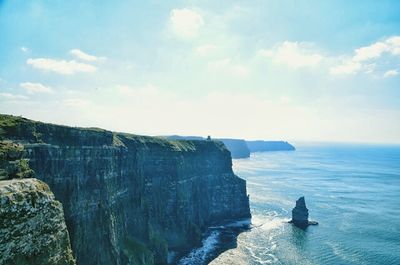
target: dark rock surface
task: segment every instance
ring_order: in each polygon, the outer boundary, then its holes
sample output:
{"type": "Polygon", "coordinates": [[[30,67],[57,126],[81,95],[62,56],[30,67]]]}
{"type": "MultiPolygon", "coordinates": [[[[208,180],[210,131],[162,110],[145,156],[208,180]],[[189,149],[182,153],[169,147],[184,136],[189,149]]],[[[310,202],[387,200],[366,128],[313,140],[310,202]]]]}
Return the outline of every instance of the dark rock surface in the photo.
{"type": "Polygon", "coordinates": [[[310,225],[314,225],[318,224],[317,222],[308,220],[309,214],[308,210],[305,203],[305,197],[301,197],[296,201],[296,205],[294,209],[293,207],[292,214],[292,220],[289,222],[292,223],[298,227],[303,228],[305,228],[310,225]]]}
{"type": "Polygon", "coordinates": [[[23,153],[19,159],[26,159],[37,178],[46,182],[54,193],[57,200],[62,202],[73,251],[77,264],[85,265],[110,264],[166,264],[168,250],[183,250],[188,249],[200,243],[202,234],[210,225],[229,219],[250,218],[250,213],[245,181],[233,174],[230,153],[220,141],[172,141],[160,138],[117,133],[99,129],[85,129],[41,123],[14,116],[0,115],[0,137],[3,142],[8,141],[23,147],[23,153]]]}
{"type": "Polygon", "coordinates": [[[216,139],[222,141],[230,152],[231,152],[232,158],[238,159],[239,158],[246,158],[250,157],[250,151],[244,139],[216,139]]]}

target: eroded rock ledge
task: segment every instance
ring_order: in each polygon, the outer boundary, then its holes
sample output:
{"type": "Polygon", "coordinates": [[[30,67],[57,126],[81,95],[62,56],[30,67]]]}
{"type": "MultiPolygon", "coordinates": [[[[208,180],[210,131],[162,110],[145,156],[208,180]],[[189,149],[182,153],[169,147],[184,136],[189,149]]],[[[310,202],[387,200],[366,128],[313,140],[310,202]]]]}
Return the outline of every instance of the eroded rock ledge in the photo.
{"type": "Polygon", "coordinates": [[[75,263],[70,245],[69,237],[64,218],[63,209],[61,203],[56,201],[53,194],[45,183],[36,179],[17,179],[13,180],[0,181],[0,265],[24,264],[39,265],[45,264],[52,265],[74,265],[75,263]]]}

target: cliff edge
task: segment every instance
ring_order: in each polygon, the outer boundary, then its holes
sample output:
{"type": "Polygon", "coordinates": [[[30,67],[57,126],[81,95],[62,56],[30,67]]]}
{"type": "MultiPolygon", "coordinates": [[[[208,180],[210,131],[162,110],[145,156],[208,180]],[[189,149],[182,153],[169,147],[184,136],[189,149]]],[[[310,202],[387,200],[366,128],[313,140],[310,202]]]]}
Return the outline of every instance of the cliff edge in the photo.
{"type": "Polygon", "coordinates": [[[13,180],[0,181],[0,265],[23,265],[27,264],[38,265],[46,264],[53,265],[74,265],[75,263],[70,245],[69,237],[64,218],[63,209],[61,203],[55,200],[53,194],[45,183],[36,179],[17,179],[13,180]]]}
{"type": "Polygon", "coordinates": [[[8,170],[15,173],[12,177],[23,177],[29,174],[29,169],[33,170],[37,178],[47,183],[64,207],[66,222],[74,255],[78,264],[92,265],[99,264],[167,264],[167,251],[184,251],[200,243],[202,234],[208,226],[231,219],[250,218],[250,213],[245,181],[233,173],[230,153],[221,141],[172,141],[160,138],[112,132],[95,128],[77,128],[48,124],[8,115],[0,115],[0,137],[2,141],[13,144],[19,151],[17,157],[7,156],[5,164],[10,165],[8,170]],[[28,168],[24,168],[25,160],[30,164],[28,168]],[[22,163],[22,167],[13,166],[22,163]]]}

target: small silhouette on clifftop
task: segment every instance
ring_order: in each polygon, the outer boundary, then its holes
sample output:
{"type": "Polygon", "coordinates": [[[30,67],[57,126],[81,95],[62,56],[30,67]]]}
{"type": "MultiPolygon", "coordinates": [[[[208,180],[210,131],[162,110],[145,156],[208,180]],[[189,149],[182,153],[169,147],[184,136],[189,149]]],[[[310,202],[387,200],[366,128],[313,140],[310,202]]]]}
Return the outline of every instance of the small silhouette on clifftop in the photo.
{"type": "Polygon", "coordinates": [[[296,205],[294,209],[293,207],[292,214],[292,220],[288,222],[291,223],[300,228],[304,229],[310,225],[316,225],[319,223],[315,221],[309,221],[308,219],[309,215],[308,210],[305,203],[305,197],[301,197],[296,201],[296,205]]]}

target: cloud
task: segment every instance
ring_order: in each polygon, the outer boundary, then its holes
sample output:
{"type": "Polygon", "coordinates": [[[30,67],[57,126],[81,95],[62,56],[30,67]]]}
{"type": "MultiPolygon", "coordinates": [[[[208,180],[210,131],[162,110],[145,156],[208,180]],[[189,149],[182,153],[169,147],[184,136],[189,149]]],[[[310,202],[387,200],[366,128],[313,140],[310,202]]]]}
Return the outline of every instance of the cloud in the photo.
{"type": "Polygon", "coordinates": [[[27,100],[28,98],[28,97],[23,95],[19,95],[8,93],[0,93],[0,97],[2,97],[6,99],[13,100],[27,100]]]}
{"type": "Polygon", "coordinates": [[[396,70],[394,69],[392,70],[386,71],[383,76],[385,78],[396,76],[400,73],[396,70]]]}
{"type": "Polygon", "coordinates": [[[362,65],[361,63],[355,61],[349,60],[350,61],[345,61],[345,62],[341,64],[330,68],[330,74],[334,75],[349,74],[354,74],[358,72],[361,69],[362,65]]]}
{"type": "Polygon", "coordinates": [[[81,50],[77,49],[72,49],[71,51],[70,49],[70,54],[71,54],[77,58],[78,59],[85,61],[93,62],[103,60],[106,58],[104,57],[97,57],[93,55],[90,55],[86,53],[81,50]]]}
{"type": "Polygon", "coordinates": [[[354,61],[361,62],[372,59],[380,57],[383,52],[387,51],[388,47],[386,43],[381,42],[377,42],[369,46],[359,48],[355,50],[355,54],[353,58],[354,61]]]}
{"type": "Polygon", "coordinates": [[[261,56],[272,59],[273,62],[287,66],[293,68],[310,67],[314,67],[318,65],[325,57],[313,51],[309,43],[295,42],[286,41],[282,43],[269,50],[262,49],[257,53],[261,56]]]}
{"type": "Polygon", "coordinates": [[[193,38],[197,36],[200,29],[204,24],[203,16],[197,12],[190,9],[184,8],[182,9],[173,9],[170,14],[170,20],[173,29],[176,35],[185,39],[189,39],[193,38]]]}
{"type": "MultiPolygon", "coordinates": [[[[377,67],[382,61],[380,61],[381,57],[385,55],[390,56],[396,56],[400,55],[400,36],[394,36],[382,41],[379,41],[367,46],[365,46],[355,49],[353,55],[349,58],[345,60],[341,60],[341,62],[330,69],[330,73],[334,75],[343,74],[354,74],[359,72],[363,69],[365,73],[373,73],[377,67]]],[[[391,71],[388,71],[382,76],[387,77],[386,73],[391,71]]],[[[391,73],[393,77],[393,72],[391,72],[391,73]]]]}
{"type": "Polygon", "coordinates": [[[29,48],[25,47],[26,46],[21,46],[20,49],[22,52],[26,53],[30,51],[29,48]]]}
{"type": "Polygon", "coordinates": [[[248,76],[249,72],[247,68],[244,65],[232,63],[231,59],[227,58],[219,60],[208,63],[207,68],[211,71],[224,73],[237,77],[244,77],[248,76]]]}
{"type": "Polygon", "coordinates": [[[33,59],[31,58],[27,60],[27,64],[32,66],[32,67],[46,71],[50,71],[55,72],[61,74],[69,75],[74,74],[78,72],[84,72],[88,73],[95,72],[98,68],[90,64],[77,62],[74,60],[67,61],[65,60],[58,60],[47,58],[39,58],[33,59]]]}
{"type": "Polygon", "coordinates": [[[390,52],[394,55],[400,55],[400,36],[395,36],[388,38],[386,41],[387,44],[391,46],[388,47],[392,47],[390,49],[390,52]]]}
{"type": "Polygon", "coordinates": [[[26,90],[28,94],[41,93],[53,93],[53,91],[51,88],[44,85],[40,83],[39,83],[23,82],[25,83],[20,83],[20,86],[26,90]]]}

